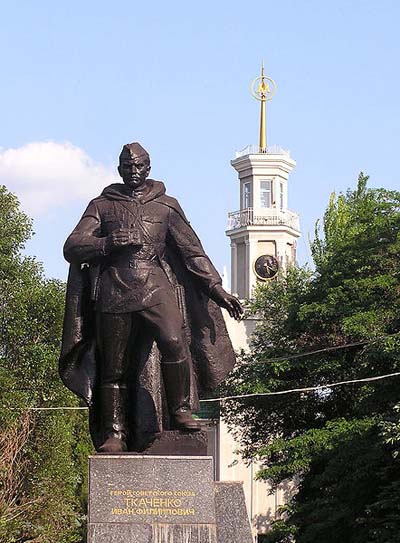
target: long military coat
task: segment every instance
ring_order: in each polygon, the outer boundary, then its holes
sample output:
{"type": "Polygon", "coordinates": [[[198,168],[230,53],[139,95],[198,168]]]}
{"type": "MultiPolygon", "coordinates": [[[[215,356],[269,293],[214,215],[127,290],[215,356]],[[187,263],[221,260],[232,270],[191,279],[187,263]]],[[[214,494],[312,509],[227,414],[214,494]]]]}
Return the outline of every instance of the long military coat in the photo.
{"type": "MultiPolygon", "coordinates": [[[[195,411],[198,407],[198,399],[213,390],[234,366],[235,357],[220,308],[209,297],[212,288],[221,282],[219,275],[210,261],[176,200],[166,195],[163,182],[147,180],[144,190],[133,197],[124,184],[115,184],[106,188],[100,196],[91,202],[77,226],[67,240],[64,249],[65,256],[71,264],[68,281],[60,369],[60,375],[66,386],[83,399],[90,408],[91,433],[96,448],[102,443],[97,394],[97,372],[94,311],[133,312],[157,304],[157,295],[165,280],[175,293],[184,319],[185,331],[192,359],[191,405],[195,411]],[[137,237],[135,244],[108,255],[105,242],[108,234],[120,227],[129,227],[137,237]],[[159,261],[161,273],[129,282],[126,271],[139,259],[159,261]]],[[[142,450],[153,434],[169,427],[160,369],[160,355],[149,330],[144,327],[140,332],[135,347],[135,361],[136,373],[130,384],[130,450],[142,450]]]]}

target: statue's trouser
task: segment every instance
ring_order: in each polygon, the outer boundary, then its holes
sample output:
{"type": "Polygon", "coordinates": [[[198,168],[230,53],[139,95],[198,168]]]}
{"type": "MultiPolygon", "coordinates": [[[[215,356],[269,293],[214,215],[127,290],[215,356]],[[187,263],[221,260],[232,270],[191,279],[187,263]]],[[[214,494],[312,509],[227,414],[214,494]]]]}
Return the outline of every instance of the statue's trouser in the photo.
{"type": "Polygon", "coordinates": [[[103,429],[105,439],[110,435],[127,436],[127,418],[126,414],[127,404],[126,385],[132,370],[132,355],[136,333],[140,325],[150,326],[162,356],[162,372],[169,410],[173,420],[177,414],[186,413],[183,418],[178,416],[177,425],[189,429],[198,429],[196,424],[191,425],[190,396],[190,373],[188,348],[184,337],[182,317],[176,303],[161,304],[133,313],[106,313],[98,312],[96,321],[97,343],[101,360],[100,377],[103,429]],[[110,408],[111,396],[114,407],[110,408]]]}

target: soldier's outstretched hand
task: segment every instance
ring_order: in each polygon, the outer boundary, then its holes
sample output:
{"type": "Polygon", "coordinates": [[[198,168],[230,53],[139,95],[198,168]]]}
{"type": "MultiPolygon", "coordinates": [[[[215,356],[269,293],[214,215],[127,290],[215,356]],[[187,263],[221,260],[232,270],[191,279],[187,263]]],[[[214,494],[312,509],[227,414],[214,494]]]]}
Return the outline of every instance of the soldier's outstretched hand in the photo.
{"type": "Polygon", "coordinates": [[[239,321],[243,313],[243,309],[239,300],[234,296],[226,292],[221,285],[217,284],[211,291],[210,296],[220,307],[224,308],[228,311],[229,315],[239,321]]]}

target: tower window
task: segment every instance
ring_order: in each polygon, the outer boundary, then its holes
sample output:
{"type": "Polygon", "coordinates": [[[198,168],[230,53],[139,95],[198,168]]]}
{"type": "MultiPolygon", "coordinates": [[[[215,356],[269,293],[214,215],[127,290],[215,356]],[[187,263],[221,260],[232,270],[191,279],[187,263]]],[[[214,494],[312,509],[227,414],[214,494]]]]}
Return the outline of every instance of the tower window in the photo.
{"type": "Polygon", "coordinates": [[[282,210],[284,206],[284,199],[283,184],[284,183],[280,182],[280,209],[282,210]]]}
{"type": "Polygon", "coordinates": [[[272,207],[273,196],[272,193],[272,180],[263,180],[261,181],[260,182],[260,203],[262,208],[268,208],[272,207]]]}
{"type": "Polygon", "coordinates": [[[243,188],[243,208],[245,209],[251,207],[251,185],[248,181],[248,183],[244,183],[243,188]]]}

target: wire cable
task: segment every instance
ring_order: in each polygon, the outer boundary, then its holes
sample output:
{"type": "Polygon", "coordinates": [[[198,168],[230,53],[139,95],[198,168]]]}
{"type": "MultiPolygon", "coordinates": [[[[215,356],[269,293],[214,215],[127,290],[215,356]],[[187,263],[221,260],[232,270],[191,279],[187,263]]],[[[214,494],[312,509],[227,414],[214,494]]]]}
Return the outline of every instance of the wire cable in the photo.
{"type": "Polygon", "coordinates": [[[319,385],[311,387],[297,388],[280,391],[260,393],[254,393],[239,395],[228,396],[216,398],[204,399],[200,401],[204,402],[221,401],[255,397],[272,396],[283,395],[292,393],[317,391],[324,389],[328,389],[344,385],[371,382],[377,381],[393,377],[400,376],[400,372],[396,372],[389,374],[361,379],[357,379],[332,383],[324,385],[319,385]]]}
{"type": "Polygon", "coordinates": [[[289,355],[285,355],[244,363],[241,365],[247,365],[260,364],[272,362],[286,361],[322,353],[327,352],[358,346],[362,346],[372,344],[384,339],[388,339],[394,337],[399,336],[400,332],[395,332],[397,333],[391,334],[383,335],[371,340],[367,340],[355,342],[333,346],[315,350],[289,355]]]}
{"type": "MultiPolygon", "coordinates": [[[[374,382],[386,379],[400,376],[400,372],[397,372],[389,374],[361,379],[356,379],[336,382],[324,385],[319,385],[310,387],[287,389],[289,390],[259,393],[252,393],[240,395],[236,395],[214,398],[201,399],[200,402],[211,402],[231,400],[255,397],[276,396],[297,393],[317,391],[324,389],[328,389],[340,386],[351,384],[374,382]]],[[[2,409],[17,410],[44,411],[79,410],[87,410],[89,407],[70,407],[66,406],[54,407],[9,407],[3,406],[2,409]]]]}

